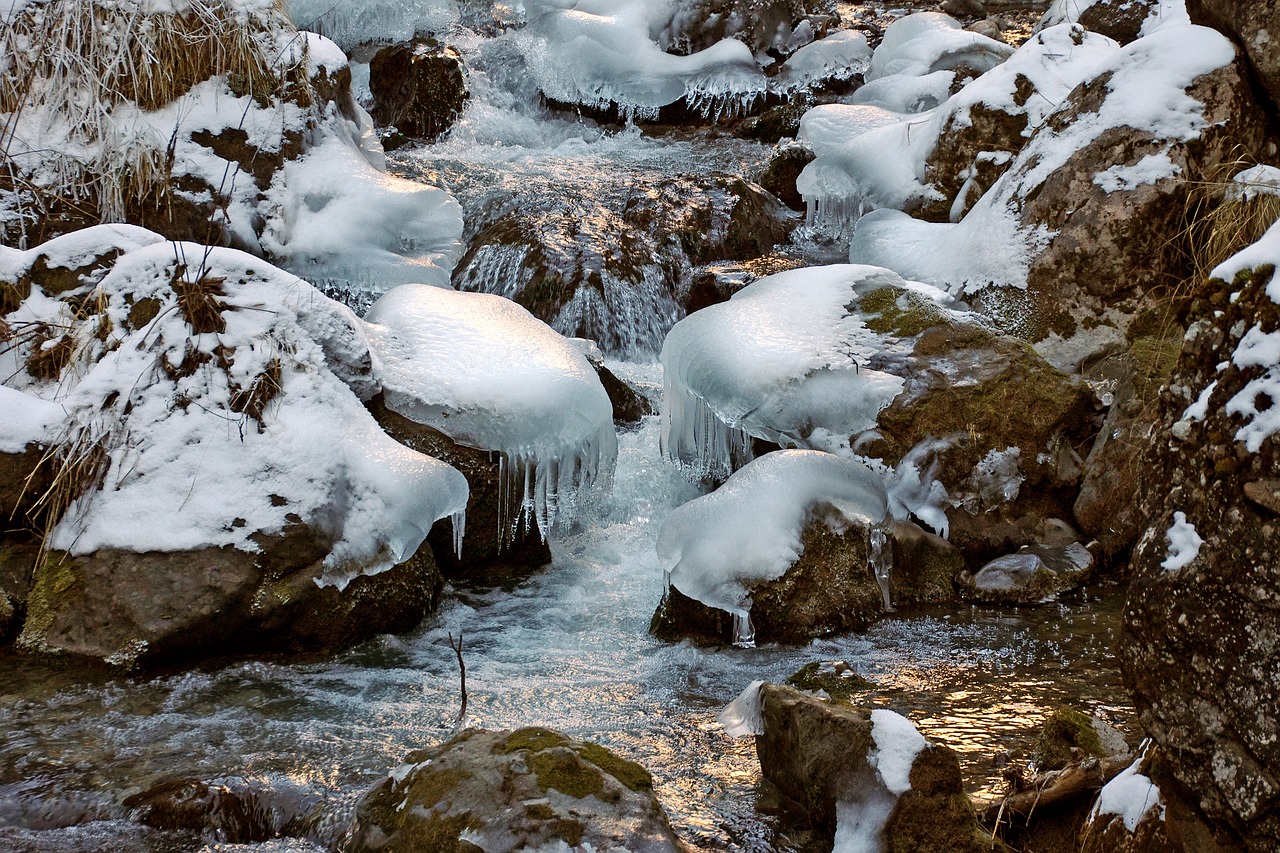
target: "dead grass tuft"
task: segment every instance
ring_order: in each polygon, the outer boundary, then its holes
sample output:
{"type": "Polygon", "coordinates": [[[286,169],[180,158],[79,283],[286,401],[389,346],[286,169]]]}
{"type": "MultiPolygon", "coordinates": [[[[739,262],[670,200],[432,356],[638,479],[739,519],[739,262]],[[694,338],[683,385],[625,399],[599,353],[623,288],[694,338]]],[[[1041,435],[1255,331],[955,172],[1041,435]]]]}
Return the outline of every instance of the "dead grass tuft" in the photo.
{"type": "Polygon", "coordinates": [[[25,364],[27,372],[36,379],[47,381],[56,381],[60,379],[64,369],[69,365],[76,350],[75,339],[69,334],[64,334],[57,338],[49,336],[48,330],[44,329],[37,332],[25,364]]]}
{"type": "Polygon", "coordinates": [[[272,358],[263,372],[254,377],[249,386],[243,389],[234,389],[229,405],[232,411],[243,414],[259,423],[260,428],[263,423],[266,409],[281,391],[282,366],[279,358],[272,358]]]}
{"type": "Polygon", "coordinates": [[[176,292],[179,310],[194,334],[221,333],[225,331],[225,321],[221,313],[227,306],[218,298],[226,294],[223,288],[225,278],[205,275],[195,282],[187,282],[184,276],[185,267],[179,266],[170,287],[176,292]]]}

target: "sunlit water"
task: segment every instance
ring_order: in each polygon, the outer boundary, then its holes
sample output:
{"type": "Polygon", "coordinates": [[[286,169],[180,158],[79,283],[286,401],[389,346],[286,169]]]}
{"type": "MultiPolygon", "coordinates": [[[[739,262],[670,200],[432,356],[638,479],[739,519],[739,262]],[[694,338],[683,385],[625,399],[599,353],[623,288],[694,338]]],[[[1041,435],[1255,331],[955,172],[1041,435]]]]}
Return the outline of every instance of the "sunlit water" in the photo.
{"type": "MultiPolygon", "coordinates": [[[[1109,651],[1115,620],[1115,598],[1013,612],[961,607],[896,617],[859,636],[824,639],[802,648],[707,648],[662,643],[647,635],[647,623],[663,589],[653,542],[668,510],[697,494],[658,455],[656,418],[623,437],[613,499],[582,532],[556,545],[553,565],[509,589],[454,590],[441,610],[412,635],[379,638],[332,660],[313,663],[250,661],[207,670],[146,678],[85,678],[9,657],[0,666],[0,849],[96,849],[110,840],[140,849],[187,849],[190,842],[128,826],[121,799],[167,778],[238,775],[284,778],[325,793],[336,805],[370,784],[411,749],[437,744],[452,733],[458,708],[458,669],[447,635],[463,635],[469,697],[467,725],[491,728],[548,725],[607,745],[650,768],[675,826],[686,840],[710,850],[774,850],[770,820],[754,812],[759,770],[751,743],[728,739],[715,720],[718,710],[754,678],[780,681],[812,659],[845,659],[882,688],[870,700],[908,714],[929,736],[960,751],[972,791],[988,795],[999,788],[992,757],[1001,750],[1029,750],[1038,723],[1052,706],[1066,703],[1124,722],[1123,694],[1109,651]],[[56,833],[50,829],[97,819],[113,822],[56,833]]],[[[632,378],[657,378],[652,367],[629,370],[632,378]]]]}

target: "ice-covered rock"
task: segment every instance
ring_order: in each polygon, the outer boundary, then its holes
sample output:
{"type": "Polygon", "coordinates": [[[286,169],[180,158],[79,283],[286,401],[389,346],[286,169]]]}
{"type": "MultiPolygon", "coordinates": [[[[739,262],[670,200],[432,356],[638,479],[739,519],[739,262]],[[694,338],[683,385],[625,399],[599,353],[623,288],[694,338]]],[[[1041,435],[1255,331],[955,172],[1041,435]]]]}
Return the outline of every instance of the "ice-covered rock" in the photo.
{"type": "Polygon", "coordinates": [[[749,643],[755,639],[752,614],[756,597],[770,597],[769,617],[756,626],[762,641],[806,637],[850,627],[850,621],[866,625],[866,603],[846,593],[863,579],[874,603],[888,605],[891,550],[885,548],[892,524],[882,479],[864,464],[817,451],[791,450],[766,454],[731,476],[718,490],[675,509],[663,524],[657,548],[669,585],[687,597],[735,617],[734,642],[749,643]],[[842,561],[837,578],[806,584],[791,577],[786,589],[776,590],[767,585],[789,574],[814,541],[804,536],[810,520],[819,521],[838,537],[852,528],[857,530],[858,559],[842,561]],[[790,588],[799,583],[828,593],[803,595],[790,588]]]}
{"type": "Polygon", "coordinates": [[[953,70],[965,66],[972,69],[975,75],[988,71],[1013,54],[1013,48],[1006,44],[964,29],[958,21],[946,14],[935,12],[922,12],[901,17],[887,28],[882,41],[875,51],[866,75],[867,82],[891,76],[922,77],[938,71],[953,70]]]}
{"type": "Polygon", "coordinates": [[[1065,548],[1034,545],[1022,547],[1017,553],[995,559],[974,573],[965,572],[960,576],[959,585],[963,595],[974,600],[1005,603],[1034,604],[1051,600],[1063,592],[1073,590],[1086,580],[1093,567],[1093,558],[1085,547],[1077,542],[1065,548]]]}
{"type": "Polygon", "coordinates": [[[404,42],[422,33],[443,33],[463,21],[459,0],[287,0],[285,7],[298,29],[322,33],[347,50],[369,42],[404,42]]]}
{"type": "Polygon", "coordinates": [[[44,295],[38,259],[112,256],[109,250],[88,251],[95,236],[109,249],[122,236],[105,226],[21,254],[6,250],[5,266],[25,269],[32,291],[5,319],[14,337],[3,358],[7,397],[23,397],[24,420],[47,422],[58,407],[57,426],[45,425],[57,487],[43,498],[51,525],[44,546],[57,553],[37,575],[21,642],[28,648],[110,658],[119,662],[260,648],[273,641],[338,645],[371,630],[411,626],[433,603],[439,576],[429,556],[408,565],[435,520],[453,516],[459,536],[468,487],[456,469],[397,444],[378,427],[358,396],[373,383],[370,351],[358,318],[301,280],[241,251],[150,239],[134,230],[122,235],[136,246],[113,258],[87,301],[70,291],[65,301],[44,295]],[[363,582],[344,596],[351,581],[400,567],[395,583],[418,592],[415,600],[381,601],[382,617],[363,611],[386,592],[384,581],[363,582]],[[209,567],[180,580],[172,574],[190,563],[209,567]],[[331,614],[331,628],[311,624],[306,613],[331,614]]]}
{"type": "Polygon", "coordinates": [[[841,30],[801,48],[788,58],[776,76],[771,79],[770,87],[773,91],[785,94],[819,83],[850,80],[856,76],[865,73],[870,66],[872,51],[864,34],[855,30],[841,30]]]}
{"type": "Polygon", "coordinates": [[[700,476],[725,477],[735,466],[734,459],[748,460],[750,438],[801,447],[821,447],[830,436],[847,436],[873,426],[877,415],[902,389],[902,379],[866,366],[871,356],[886,345],[880,336],[866,326],[857,310],[858,301],[884,287],[906,287],[905,282],[886,270],[852,264],[791,270],[760,279],[721,303],[698,311],[675,325],[667,336],[661,356],[664,367],[663,444],[665,455],[700,476]]]}
{"type": "Polygon", "coordinates": [[[1054,0],[1037,25],[1037,30],[1064,23],[1076,23],[1089,30],[1111,38],[1122,44],[1126,44],[1152,32],[1158,27],[1170,24],[1184,24],[1189,22],[1186,0],[1054,0]]]}
{"type": "Polygon", "coordinates": [[[644,768],[594,743],[577,741],[551,729],[525,728],[510,733],[468,729],[436,748],[412,752],[358,800],[341,848],[352,853],[390,849],[423,850],[480,849],[497,853],[518,851],[629,850],[639,853],[678,853],[683,849],[654,795],[652,778],[644,768]]]}
{"type": "Polygon", "coordinates": [[[509,537],[521,526],[535,526],[545,538],[554,528],[569,529],[576,517],[578,505],[593,484],[610,480],[617,448],[612,405],[593,368],[578,348],[513,302],[496,295],[467,293],[423,285],[404,285],[385,294],[364,317],[382,370],[383,393],[389,410],[437,430],[462,445],[503,454],[500,530],[509,537]]]}
{"type": "MultiPolygon", "coordinates": [[[[1160,851],[1177,851],[1187,853],[1199,846],[1203,849],[1212,849],[1209,845],[1216,846],[1209,838],[1186,832],[1185,824],[1171,830],[1166,823],[1167,799],[1157,784],[1147,775],[1162,762],[1160,751],[1148,743],[1132,764],[1104,785],[1089,811],[1087,822],[1081,831],[1081,853],[1156,853],[1160,851]]],[[[1176,811],[1181,803],[1173,805],[1176,811]]]]}
{"type": "Polygon", "coordinates": [[[964,791],[956,753],[926,740],[906,717],[885,709],[870,710],[822,701],[788,687],[759,682],[752,684],[732,706],[734,719],[751,721],[749,726],[737,726],[731,733],[738,737],[754,733],[762,773],[820,833],[834,840],[835,851],[894,850],[971,853],[990,848],[990,839],[978,826],[964,791]]]}
{"type": "Polygon", "coordinates": [[[1200,810],[1224,845],[1263,850],[1280,844],[1280,685],[1266,674],[1280,671],[1280,593],[1275,582],[1280,536],[1276,523],[1280,476],[1280,425],[1274,402],[1280,398],[1280,283],[1274,271],[1280,264],[1280,227],[1273,226],[1261,240],[1224,263],[1192,295],[1181,352],[1160,401],[1159,417],[1147,447],[1138,495],[1141,523],[1132,561],[1134,572],[1118,649],[1123,674],[1133,690],[1144,730],[1161,746],[1174,789],[1193,791],[1200,810]]]}

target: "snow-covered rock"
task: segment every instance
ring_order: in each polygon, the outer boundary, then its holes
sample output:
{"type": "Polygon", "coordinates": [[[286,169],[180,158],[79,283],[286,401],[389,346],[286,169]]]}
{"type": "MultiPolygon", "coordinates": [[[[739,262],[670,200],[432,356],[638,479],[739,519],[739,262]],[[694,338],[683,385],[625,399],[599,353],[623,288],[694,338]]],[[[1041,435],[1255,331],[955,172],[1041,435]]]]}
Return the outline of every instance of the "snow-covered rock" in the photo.
{"type": "Polygon", "coordinates": [[[922,77],[939,71],[952,70],[965,66],[980,74],[994,67],[1013,54],[1013,48],[1004,43],[965,29],[958,21],[946,14],[935,12],[921,12],[900,18],[888,27],[880,44],[876,49],[866,76],[868,82],[891,76],[922,77]]]}
{"type": "Polygon", "coordinates": [[[1127,44],[1167,24],[1188,23],[1187,4],[1182,0],[1054,0],[1037,26],[1037,30],[1064,23],[1076,23],[1089,30],[1111,38],[1122,44],[1127,44]]]}
{"type": "Polygon", "coordinates": [[[1034,604],[1052,600],[1062,593],[1076,588],[1086,580],[1093,566],[1093,558],[1082,544],[1074,543],[1066,548],[1037,545],[1023,547],[1016,553],[997,558],[972,574],[965,572],[960,576],[959,585],[963,595],[974,600],[1003,603],[1034,604]]]}

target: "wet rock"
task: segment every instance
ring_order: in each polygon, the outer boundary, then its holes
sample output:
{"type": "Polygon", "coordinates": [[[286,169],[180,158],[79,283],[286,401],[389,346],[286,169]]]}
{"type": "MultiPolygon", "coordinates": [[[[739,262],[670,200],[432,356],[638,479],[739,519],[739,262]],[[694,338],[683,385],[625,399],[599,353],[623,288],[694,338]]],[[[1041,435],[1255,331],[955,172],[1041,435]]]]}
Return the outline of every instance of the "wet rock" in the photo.
{"type": "Polygon", "coordinates": [[[727,300],[740,290],[760,278],[801,266],[803,262],[797,259],[778,254],[742,262],[724,262],[709,264],[695,270],[688,292],[680,298],[688,314],[727,300]]]}
{"type": "Polygon", "coordinates": [[[429,142],[433,141],[450,129],[461,112],[469,95],[461,57],[453,48],[432,38],[417,38],[407,43],[390,46],[379,50],[370,63],[370,88],[376,104],[370,114],[379,125],[396,127],[403,134],[429,142]]]}
{"type": "Polygon", "coordinates": [[[1052,519],[1069,518],[1078,487],[1081,461],[1073,449],[1096,430],[1094,399],[1086,384],[1053,368],[1024,343],[971,324],[941,316],[920,301],[886,289],[864,298],[860,306],[871,329],[907,339],[912,347],[905,357],[885,352],[871,359],[869,367],[904,377],[905,388],[879,416],[875,433],[858,442],[861,453],[897,466],[905,459],[919,470],[925,483],[937,479],[950,497],[943,508],[950,530],[948,537],[972,566],[1041,540],[1052,519]]]}
{"type": "Polygon", "coordinates": [[[1128,752],[1125,741],[1116,729],[1103,721],[1070,708],[1057,708],[1049,717],[1043,725],[1035,747],[1033,762],[1037,771],[1061,770],[1069,764],[1088,758],[1115,758],[1128,752]],[[1105,735],[1107,744],[1102,741],[1105,735]]]}
{"type": "Polygon", "coordinates": [[[760,115],[749,118],[743,122],[739,132],[742,136],[768,143],[777,143],[785,138],[795,138],[798,133],[801,119],[804,113],[817,102],[808,91],[802,91],[792,96],[784,103],[767,108],[760,115]]]}
{"type": "Polygon", "coordinates": [[[52,483],[52,473],[49,467],[40,465],[46,451],[38,445],[29,445],[20,453],[0,453],[0,519],[4,520],[6,526],[37,521],[31,517],[35,512],[35,505],[52,483]]]}
{"type": "Polygon", "coordinates": [[[1280,534],[1274,513],[1248,498],[1243,486],[1280,478],[1280,442],[1267,426],[1273,402],[1266,390],[1275,362],[1242,342],[1246,335],[1258,340],[1280,328],[1280,306],[1267,295],[1275,265],[1266,254],[1242,267],[1232,282],[1210,280],[1194,291],[1186,317],[1188,329],[1176,367],[1160,399],[1160,416],[1146,453],[1139,502],[1143,524],[1132,559],[1133,575],[1117,652],[1145,731],[1162,748],[1170,775],[1223,846],[1253,850],[1280,848],[1280,682],[1272,676],[1280,670],[1280,534]]]}
{"type": "Polygon", "coordinates": [[[725,38],[733,38],[746,43],[756,55],[770,51],[788,53],[806,43],[804,36],[807,30],[809,40],[823,35],[831,21],[835,20],[836,4],[830,0],[700,0],[676,8],[659,41],[669,49],[690,53],[707,48],[725,38]]]}
{"type": "Polygon", "coordinates": [[[854,697],[875,688],[874,684],[857,674],[856,670],[845,661],[818,661],[807,664],[787,679],[787,685],[810,694],[818,694],[818,698],[825,698],[833,701],[851,703],[854,697]]]}
{"type": "Polygon", "coordinates": [[[503,530],[499,520],[505,517],[502,503],[500,454],[461,445],[431,427],[419,424],[388,409],[380,394],[368,403],[368,408],[388,435],[412,449],[448,462],[464,474],[470,487],[466,516],[466,532],[460,557],[455,553],[452,522],[443,518],[434,525],[427,538],[442,573],[448,578],[459,578],[482,583],[499,583],[525,574],[551,562],[550,550],[535,525],[523,525],[511,533],[503,530]]]}
{"type": "Polygon", "coordinates": [[[815,159],[812,151],[802,145],[785,145],[779,147],[762,173],[759,180],[762,187],[772,193],[791,209],[801,212],[806,211],[806,203],[796,187],[797,178],[807,165],[815,159]]]}
{"type": "Polygon", "coordinates": [[[283,837],[304,837],[315,828],[324,804],[321,796],[313,790],[282,779],[229,777],[215,780],[181,779],[162,783],[125,799],[122,804],[136,821],[156,829],[196,831],[225,843],[238,844],[260,843],[283,837]]]}
{"type": "Polygon", "coordinates": [[[1215,851],[1216,846],[1207,838],[1198,838],[1195,847],[1171,841],[1169,831],[1172,827],[1170,811],[1185,811],[1185,805],[1180,803],[1171,810],[1167,802],[1168,796],[1151,777],[1162,775],[1160,749],[1153,747],[1147,749],[1131,765],[1104,786],[1092,803],[1087,822],[1080,834],[1079,850],[1084,853],[1190,853],[1194,850],[1215,851]]]}
{"type": "Polygon", "coordinates": [[[80,558],[53,552],[36,571],[18,647],[27,652],[98,660],[122,668],[257,652],[311,652],[336,650],[377,634],[410,630],[436,606],[443,581],[428,548],[422,548],[409,560],[376,575],[355,577],[343,590],[315,585],[333,543],[316,529],[299,521],[279,534],[254,536],[262,552],[255,554],[228,547],[176,552],[98,551],[80,558]]]}
{"type": "Polygon", "coordinates": [[[1280,30],[1280,5],[1271,0],[1243,3],[1232,0],[1188,0],[1187,8],[1193,22],[1212,27],[1226,34],[1242,47],[1252,71],[1266,93],[1273,107],[1280,103],[1280,43],[1276,35],[1280,30]]]}
{"type": "Polygon", "coordinates": [[[651,777],[642,767],[595,744],[576,741],[550,729],[528,728],[507,733],[468,729],[438,748],[410,753],[402,764],[360,798],[345,842],[338,848],[347,853],[394,849],[459,853],[481,849],[494,852],[530,849],[627,849],[643,853],[676,853],[683,850],[653,794],[651,777]]]}
{"type": "MultiPolygon", "coordinates": [[[[752,587],[750,613],[756,642],[804,643],[818,636],[864,630],[886,614],[882,590],[868,566],[871,530],[855,526],[840,534],[819,517],[808,524],[802,535],[802,555],[781,577],[752,587]]],[[[964,564],[957,551],[939,538],[928,534],[913,524],[895,525],[890,595],[894,608],[954,599],[954,580],[964,564]],[[896,561],[900,555],[905,562],[900,569],[896,561]]],[[[724,642],[735,640],[731,614],[693,600],[672,585],[653,616],[650,629],[658,638],[673,641],[688,637],[724,642]]]]}
{"type": "Polygon", "coordinates": [[[987,18],[987,7],[979,0],[944,0],[939,6],[940,11],[959,19],[987,18]]]}
{"type": "Polygon", "coordinates": [[[1081,2],[1057,4],[1046,13],[1036,30],[1066,22],[1078,23],[1089,30],[1111,38],[1122,44],[1127,44],[1138,39],[1142,33],[1143,26],[1150,19],[1163,14],[1160,0],[1085,0],[1081,2]]]}
{"type": "Polygon", "coordinates": [[[822,701],[785,686],[763,684],[759,689],[760,731],[755,741],[763,775],[827,838],[837,835],[839,822],[859,819],[881,843],[879,850],[928,852],[989,850],[989,838],[984,838],[963,787],[958,760],[953,750],[926,742],[905,719],[885,710],[873,711],[822,701]],[[905,766],[879,758],[889,750],[906,750],[905,766]]]}
{"type": "Polygon", "coordinates": [[[1075,543],[1066,548],[1059,548],[1035,545],[1022,547],[1016,554],[1004,556],[988,563],[975,573],[962,573],[959,582],[963,596],[974,600],[1018,604],[1033,604],[1050,600],[1062,593],[1076,588],[1086,580],[1093,568],[1093,557],[1083,545],[1075,543]]]}
{"type": "Polygon", "coordinates": [[[635,427],[647,416],[657,414],[657,411],[648,398],[602,365],[597,365],[596,371],[613,406],[615,424],[621,427],[635,427]]]}
{"type": "Polygon", "coordinates": [[[661,178],[640,191],[633,185],[605,187],[587,199],[556,190],[532,195],[514,191],[509,200],[491,199],[469,227],[468,249],[453,274],[454,286],[463,290],[498,293],[514,300],[564,335],[594,339],[606,353],[656,352],[664,335],[679,317],[693,266],[724,260],[748,260],[771,254],[775,245],[785,241],[800,218],[761,187],[732,175],[661,178]]]}

